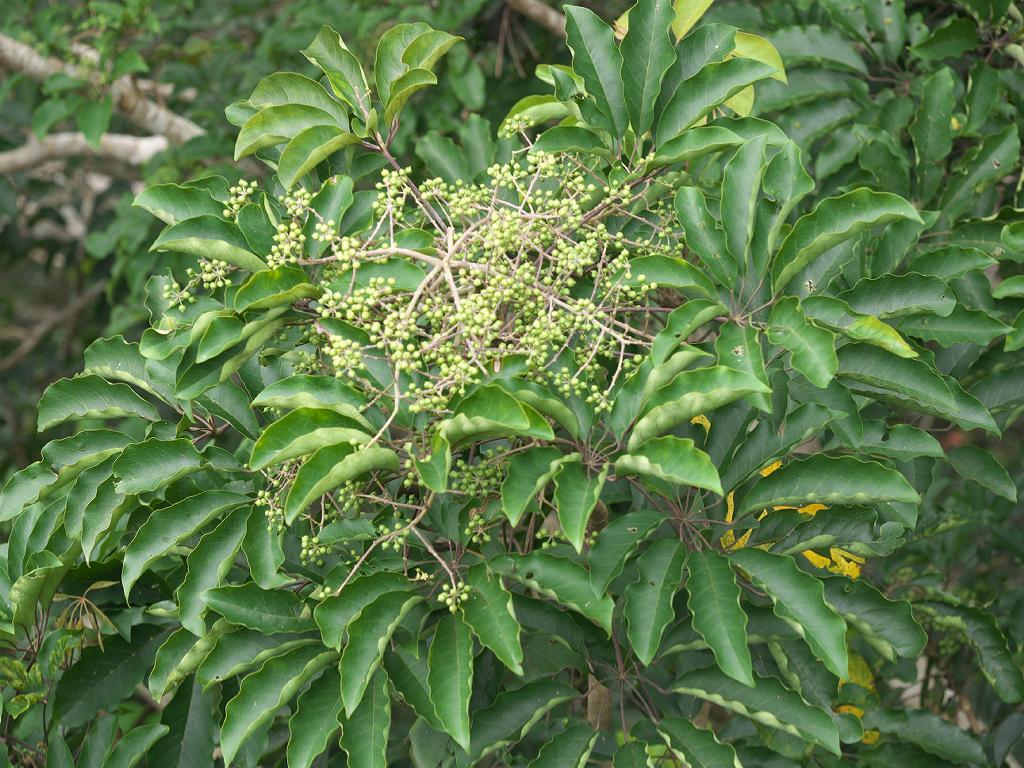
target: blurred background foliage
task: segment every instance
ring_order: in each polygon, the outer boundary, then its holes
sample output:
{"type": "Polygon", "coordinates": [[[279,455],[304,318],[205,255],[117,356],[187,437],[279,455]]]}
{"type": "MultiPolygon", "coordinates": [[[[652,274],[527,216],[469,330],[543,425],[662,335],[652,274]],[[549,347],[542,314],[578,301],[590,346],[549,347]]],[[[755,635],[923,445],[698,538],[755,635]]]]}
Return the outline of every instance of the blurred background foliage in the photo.
{"type": "MultiPolygon", "coordinates": [[[[82,349],[99,335],[135,334],[145,312],[141,291],[151,273],[177,266],[146,250],[160,223],[129,203],[144,185],[217,173],[235,181],[239,171],[230,160],[234,134],[222,110],[277,68],[313,73],[297,52],[328,22],[364,54],[394,22],[421,20],[466,38],[444,63],[448,73],[406,111],[396,149],[435,172],[429,152],[416,153],[415,138],[439,133],[457,140],[469,114],[480,114],[494,129],[519,98],[536,92],[535,65],[569,60],[558,27],[558,3],[539,0],[61,0],[10,0],[0,5],[0,426],[0,481],[35,458],[41,445],[56,435],[35,433],[35,404],[47,383],[76,371],[82,349]]],[[[743,108],[778,122],[802,148],[805,162],[818,183],[814,200],[862,184],[907,196],[921,210],[941,211],[919,232],[891,230],[876,258],[896,258],[915,242],[955,230],[958,242],[1024,262],[1019,132],[1024,123],[1024,18],[1010,0],[718,0],[701,23],[727,22],[769,38],[783,55],[790,83],[771,83],[743,108]]],[[[979,668],[987,623],[998,622],[1019,665],[1024,634],[1024,518],[1020,506],[938,464],[916,532],[897,556],[884,560],[890,593],[926,605],[932,598],[960,606],[957,622],[935,617],[929,646],[918,663],[879,683],[879,695],[893,706],[927,707],[983,737],[992,765],[1021,765],[1024,713],[998,699],[979,668]]],[[[964,344],[935,348],[939,368],[957,377],[999,379],[988,391],[1007,435],[995,449],[1019,489],[1024,475],[1014,424],[1024,404],[1024,311],[1008,343],[969,358],[964,344]]],[[[976,288],[985,270],[955,273],[959,300],[985,311],[990,295],[976,288]]],[[[606,19],[616,19],[629,4],[624,0],[585,3],[606,19]]],[[[980,438],[954,429],[942,437],[946,449],[980,438]]],[[[897,750],[878,755],[887,761],[908,759],[897,750]]]]}

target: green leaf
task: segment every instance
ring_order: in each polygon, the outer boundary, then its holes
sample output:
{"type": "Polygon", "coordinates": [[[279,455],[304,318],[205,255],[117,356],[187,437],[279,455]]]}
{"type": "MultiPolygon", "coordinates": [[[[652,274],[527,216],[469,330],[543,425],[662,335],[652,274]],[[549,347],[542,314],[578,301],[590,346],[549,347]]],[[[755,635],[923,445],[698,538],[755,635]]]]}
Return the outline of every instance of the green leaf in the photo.
{"type": "Polygon", "coordinates": [[[385,123],[390,124],[396,118],[407,101],[412,95],[424,88],[437,84],[437,79],[435,74],[429,70],[416,68],[405,72],[395,80],[391,86],[390,95],[386,105],[385,114],[385,123]]]}
{"type": "Polygon", "coordinates": [[[926,38],[915,43],[910,49],[917,57],[927,61],[936,61],[960,56],[976,47],[980,43],[977,32],[977,26],[971,19],[951,15],[942,24],[935,27],[926,38]]]}
{"type": "Polygon", "coordinates": [[[717,366],[681,372],[667,384],[656,391],[646,404],[630,435],[627,445],[629,451],[634,451],[647,440],[666,432],[698,415],[707,414],[724,405],[749,394],[771,392],[767,386],[748,374],[721,366],[717,366]]]}
{"type": "Polygon", "coordinates": [[[728,463],[724,464],[721,473],[723,488],[728,491],[734,490],[739,484],[754,473],[788,454],[794,449],[823,430],[836,415],[823,405],[815,403],[804,403],[789,413],[781,426],[775,429],[770,421],[760,421],[755,429],[747,434],[728,463]]]}
{"type": "Polygon", "coordinates": [[[79,108],[76,115],[77,128],[82,132],[88,145],[95,150],[99,150],[103,134],[108,130],[113,108],[113,101],[110,94],[99,100],[87,100],[79,108]]]}
{"type": "Polygon", "coordinates": [[[147,683],[150,692],[154,699],[159,700],[174,688],[181,679],[171,682],[172,675],[185,657],[197,643],[197,637],[182,627],[171,633],[157,651],[147,683]]]}
{"type": "MultiPolygon", "coordinates": [[[[383,662],[388,678],[401,698],[436,731],[442,731],[427,685],[428,669],[426,655],[417,647],[418,657],[398,646],[385,652],[383,662]]],[[[441,738],[447,741],[447,734],[440,733],[441,738]]]]}
{"type": "Polygon", "coordinates": [[[622,60],[621,69],[624,100],[635,135],[640,138],[650,129],[654,118],[654,110],[665,74],[675,60],[675,51],[670,38],[669,29],[675,15],[672,0],[640,0],[629,12],[629,28],[620,46],[622,60]]]}
{"type": "Polygon", "coordinates": [[[963,445],[950,449],[946,454],[950,463],[961,477],[979,484],[996,494],[1015,503],[1017,499],[1017,488],[1006,470],[990,452],[973,445],[963,445]]]}
{"type": "Polygon", "coordinates": [[[717,471],[709,456],[695,446],[693,440],[669,435],[648,440],[631,453],[621,455],[614,464],[616,475],[642,474],[680,486],[690,486],[709,490],[720,495],[724,495],[717,471]]]}
{"type": "Polygon", "coordinates": [[[259,670],[248,675],[241,682],[237,694],[226,706],[221,732],[220,742],[225,764],[230,765],[242,744],[249,736],[270,723],[276,712],[303,688],[312,677],[337,658],[334,652],[313,645],[300,647],[266,661],[259,670]]]}
{"type": "Polygon", "coordinates": [[[767,334],[770,342],[787,350],[793,367],[818,388],[826,388],[837,371],[838,365],[835,348],[835,334],[816,325],[806,318],[798,299],[791,297],[783,297],[773,306],[768,322],[767,334]]]}
{"type": "Polygon", "coordinates": [[[500,577],[490,572],[486,565],[481,562],[466,571],[465,580],[470,589],[469,597],[462,605],[463,617],[481,644],[493,652],[498,659],[517,675],[522,675],[523,652],[520,642],[520,626],[515,614],[511,596],[503,587],[500,577]]]}
{"type": "Polygon", "coordinates": [[[136,416],[152,421],[158,420],[160,416],[156,408],[124,384],[110,383],[96,375],[86,375],[73,378],[61,379],[47,387],[39,401],[37,429],[41,432],[71,419],[107,419],[136,416]]]}
{"type": "Polygon", "coordinates": [[[773,678],[757,678],[753,687],[749,687],[726,676],[713,666],[686,673],[672,685],[672,691],[694,696],[711,702],[763,724],[817,744],[838,757],[840,753],[839,737],[834,722],[828,714],[807,704],[800,695],[785,688],[773,678]]]}
{"type": "Polygon", "coordinates": [[[556,473],[564,462],[570,459],[555,447],[547,446],[537,446],[512,457],[509,463],[509,470],[502,484],[502,508],[512,525],[517,524],[531,501],[556,473]]]}
{"type": "Polygon", "coordinates": [[[135,727],[121,737],[104,761],[104,768],[132,768],[144,757],[152,746],[171,729],[165,724],[149,724],[135,727]]]}
{"type": "MultiPolygon", "coordinates": [[[[92,467],[102,466],[108,470],[111,463],[108,459],[116,456],[126,447],[135,443],[129,436],[113,430],[98,429],[81,431],[69,437],[51,441],[41,450],[43,458],[58,475],[58,484],[62,486],[79,478],[92,467]]],[[[93,493],[99,479],[92,483],[93,493]]],[[[110,476],[108,471],[105,476],[110,476]]]]}
{"type": "Polygon", "coordinates": [[[353,579],[339,594],[324,599],[314,610],[314,618],[320,629],[325,645],[340,651],[344,634],[350,622],[367,606],[381,596],[390,592],[406,592],[409,588],[408,579],[395,573],[383,571],[353,579]]]}
{"type": "Polygon", "coordinates": [[[608,473],[608,466],[604,467],[596,477],[590,475],[580,459],[572,461],[563,461],[553,477],[555,485],[554,500],[560,527],[568,540],[578,552],[582,551],[590,516],[598,502],[608,473]]]}
{"type": "MultiPolygon", "coordinates": [[[[209,715],[214,706],[211,694],[204,691],[196,681],[190,680],[187,685],[180,687],[177,693],[164,709],[160,719],[170,729],[147,753],[147,768],[213,768],[215,743],[215,724],[209,715]]],[[[80,763],[78,768],[89,768],[80,763]]]]}
{"type": "Polygon", "coordinates": [[[952,70],[946,66],[918,81],[922,97],[909,130],[914,145],[918,176],[919,197],[926,201],[932,199],[942,181],[945,169],[945,161],[952,149],[953,141],[952,116],[956,106],[955,81],[952,70]]]}
{"type": "Polygon", "coordinates": [[[418,22],[397,24],[385,32],[381,37],[377,46],[374,70],[375,79],[380,100],[386,105],[390,103],[394,93],[393,88],[402,75],[410,69],[420,68],[430,70],[437,59],[460,39],[432,29],[426,24],[418,22]]]}
{"type": "Polygon", "coordinates": [[[559,603],[595,622],[611,635],[611,619],[615,604],[608,595],[598,595],[592,590],[587,572],[573,561],[535,550],[523,556],[504,555],[492,561],[491,566],[495,572],[508,576],[553,599],[559,603]]]}
{"type": "Polygon", "coordinates": [[[579,126],[556,126],[542,133],[530,148],[530,152],[544,152],[552,154],[557,154],[571,152],[578,152],[586,154],[600,154],[608,152],[608,147],[598,134],[586,128],[579,126]]]}
{"type": "Polygon", "coordinates": [[[578,693],[566,685],[546,680],[531,681],[517,689],[502,691],[491,705],[474,713],[469,754],[475,762],[495,751],[518,741],[540,720],[552,709],[563,702],[576,698],[578,693]]]}
{"type": "Polygon", "coordinates": [[[122,578],[126,598],[134,584],[150,565],[162,556],[172,547],[201,529],[215,517],[250,501],[249,497],[223,490],[208,490],[187,498],[170,506],[154,511],[135,536],[125,551],[122,578]]]}
{"type": "Polygon", "coordinates": [[[956,414],[957,404],[945,380],[926,363],[922,361],[898,357],[872,345],[860,344],[847,344],[839,349],[837,353],[839,364],[838,377],[854,391],[863,391],[876,397],[909,407],[941,414],[956,414]]]}
{"type": "Polygon", "coordinates": [[[230,623],[268,635],[280,632],[301,632],[313,628],[313,623],[309,618],[300,615],[303,611],[303,603],[292,592],[280,590],[265,590],[252,583],[240,585],[222,586],[206,591],[205,596],[207,606],[222,616],[230,623]]]}
{"type": "Polygon", "coordinates": [[[115,491],[115,480],[111,477],[100,483],[95,496],[86,506],[82,512],[81,545],[84,558],[88,563],[95,546],[117,523],[128,507],[132,506],[133,500],[115,491]]]}
{"type": "Polygon", "coordinates": [[[976,203],[980,194],[1016,168],[1020,161],[1020,139],[1015,126],[1010,125],[997,133],[987,136],[982,143],[966,154],[953,175],[945,177],[945,191],[940,199],[941,216],[934,226],[940,229],[951,228],[952,224],[970,210],[976,203]]]}
{"type": "Polygon", "coordinates": [[[205,633],[204,615],[206,611],[205,591],[219,586],[226,577],[234,563],[234,559],[240,548],[251,509],[244,507],[233,511],[213,529],[203,536],[186,558],[186,575],[176,593],[179,619],[184,627],[194,635],[201,636],[205,633]]]}
{"type": "Polygon", "coordinates": [[[610,522],[602,529],[588,554],[592,589],[597,594],[604,594],[612,580],[621,573],[626,561],[644,539],[659,526],[664,519],[661,513],[653,510],[639,510],[616,518],[610,522]]]}
{"type": "Polygon", "coordinates": [[[348,626],[348,642],[343,651],[339,667],[342,679],[341,691],[346,714],[350,719],[360,702],[374,672],[378,668],[385,648],[397,626],[406,613],[424,598],[405,592],[389,592],[380,596],[361,610],[348,626]]]}
{"type": "Polygon", "coordinates": [[[928,456],[941,458],[945,456],[939,442],[926,431],[904,424],[896,424],[887,430],[881,422],[867,422],[865,426],[866,431],[862,442],[857,446],[859,451],[873,455],[901,461],[911,461],[919,457],[928,456]],[[868,429],[872,430],[869,435],[868,429]]]}
{"type": "Polygon", "coordinates": [[[41,491],[58,479],[55,475],[42,461],[38,461],[12,474],[0,491],[0,522],[5,522],[20,514],[23,508],[37,500],[41,491]]]}
{"type": "Polygon", "coordinates": [[[753,548],[743,548],[731,552],[729,556],[733,563],[747,572],[750,578],[763,588],[773,600],[776,614],[781,618],[798,623],[807,644],[833,674],[841,678],[848,678],[848,657],[846,643],[846,625],[842,618],[825,603],[820,580],[800,570],[792,558],[777,555],[753,548]]]}
{"type": "Polygon", "coordinates": [[[862,722],[865,729],[873,729],[896,736],[901,740],[913,744],[928,753],[961,764],[986,764],[986,758],[981,744],[965,730],[929,712],[918,710],[900,710],[874,709],[865,713],[862,722]]]}
{"type": "Polygon", "coordinates": [[[330,95],[319,82],[303,75],[292,72],[277,72],[263,78],[255,87],[248,99],[249,104],[258,110],[268,107],[276,106],[299,105],[317,108],[333,116],[340,125],[347,125],[347,109],[330,95]]]}
{"type": "Polygon", "coordinates": [[[318,298],[322,291],[308,282],[309,278],[303,270],[296,267],[285,266],[257,272],[239,287],[234,297],[233,307],[237,313],[255,310],[268,309],[277,306],[290,304],[302,298],[318,298]]]}
{"type": "Polygon", "coordinates": [[[816,25],[786,27],[772,32],[771,39],[783,59],[791,69],[799,64],[811,63],[828,68],[852,71],[862,75],[868,75],[868,69],[855,44],[836,29],[824,29],[816,25]]]}
{"type": "Polygon", "coordinates": [[[430,648],[428,681],[430,696],[438,719],[444,730],[466,751],[470,749],[470,729],[469,708],[473,677],[473,643],[469,627],[457,613],[444,616],[438,621],[430,648]]]}
{"type": "Polygon", "coordinates": [[[334,735],[341,727],[340,677],[337,669],[329,668],[298,698],[296,710],[289,720],[289,736],[287,750],[287,761],[289,768],[311,768],[315,759],[327,749],[334,735]]]}
{"type": "Polygon", "coordinates": [[[992,297],[998,299],[1024,297],[1024,275],[1016,275],[1003,279],[992,291],[992,297]]]}
{"type": "Polygon", "coordinates": [[[298,374],[280,380],[270,385],[256,396],[251,404],[256,407],[282,409],[317,408],[332,410],[361,422],[367,430],[376,430],[361,412],[368,402],[364,396],[340,380],[332,376],[325,376],[298,374]]]}
{"type": "Polygon", "coordinates": [[[912,358],[918,356],[918,352],[906,342],[897,330],[875,317],[856,313],[844,302],[829,296],[812,296],[802,299],[801,305],[807,317],[821,324],[840,332],[848,338],[876,346],[899,357],[912,358]]]}
{"type": "Polygon", "coordinates": [[[357,58],[350,52],[339,34],[325,24],[309,47],[302,51],[305,58],[322,70],[327,77],[335,94],[350,105],[365,123],[371,107],[371,97],[365,74],[357,58]]]}
{"type": "Polygon", "coordinates": [[[387,768],[387,748],[391,725],[391,702],[387,678],[383,671],[378,670],[373,676],[359,705],[345,721],[340,746],[348,755],[347,768],[387,768]]]}
{"type": "Polygon", "coordinates": [[[312,453],[324,447],[345,444],[354,449],[371,440],[362,423],[333,411],[308,408],[297,408],[266,428],[254,445],[248,465],[254,470],[312,453]]]}
{"type": "Polygon", "coordinates": [[[952,630],[966,639],[974,651],[981,671],[1002,701],[1012,704],[1024,701],[1024,675],[1008,648],[1007,640],[1000,630],[993,616],[974,608],[950,605],[933,601],[921,601],[914,604],[914,609],[928,616],[934,625],[944,630],[952,630]]]}
{"type": "Polygon", "coordinates": [[[629,741],[619,746],[614,755],[612,764],[613,768],[652,768],[653,764],[648,756],[646,744],[639,741],[629,741]]]}
{"type": "Polygon", "coordinates": [[[823,580],[826,600],[843,618],[889,661],[896,661],[897,657],[916,658],[927,642],[927,635],[914,619],[909,602],[890,600],[873,587],[862,580],[851,580],[844,578],[828,578],[823,580]]]}
{"type": "Polygon", "coordinates": [[[687,557],[686,550],[677,538],[656,540],[637,560],[638,580],[626,588],[624,614],[629,642],[640,661],[646,666],[650,665],[657,654],[665,629],[675,618],[673,600],[680,587],[684,562],[687,557]]]}
{"type": "Polygon", "coordinates": [[[362,142],[359,137],[334,125],[315,125],[300,132],[288,141],[278,161],[277,175],[282,186],[288,192],[306,174],[332,155],[345,148],[362,142]]]}
{"type": "Polygon", "coordinates": [[[466,158],[452,139],[435,131],[428,131],[416,144],[415,151],[431,173],[452,184],[462,181],[471,181],[473,176],[466,158]]]}
{"type": "Polygon", "coordinates": [[[755,208],[760,197],[762,182],[766,168],[765,156],[766,138],[762,136],[750,140],[739,148],[724,168],[721,190],[721,217],[727,245],[740,274],[753,272],[751,245],[755,230],[755,208]]]}
{"type": "MultiPolygon", "coordinates": [[[[731,258],[726,242],[726,236],[718,221],[710,212],[703,192],[697,188],[684,186],[677,190],[674,200],[674,204],[678,219],[684,230],[686,244],[722,284],[728,283],[737,276],[738,270],[735,260],[731,258]]],[[[695,129],[682,134],[684,138],[701,129],[695,129]]]]}
{"type": "Polygon", "coordinates": [[[583,78],[587,93],[594,98],[598,108],[610,121],[609,127],[615,140],[625,135],[629,120],[621,71],[623,67],[623,58],[615,43],[613,30],[592,11],[578,6],[568,5],[563,7],[566,18],[566,42],[572,53],[574,72],[583,78]]]}
{"type": "MultiPolygon", "coordinates": [[[[948,245],[919,255],[911,260],[907,268],[911,272],[934,276],[946,281],[961,277],[970,272],[984,270],[994,265],[996,261],[988,254],[976,248],[952,245],[948,245]]],[[[991,291],[994,298],[1002,298],[999,285],[991,291]]]]}
{"type": "Polygon", "coordinates": [[[467,442],[520,435],[546,440],[555,439],[549,424],[531,407],[496,385],[483,385],[456,404],[454,416],[443,421],[438,425],[438,433],[454,448],[467,442]]]}
{"type": "Polygon", "coordinates": [[[155,653],[166,637],[163,628],[147,624],[133,627],[131,642],[118,634],[105,639],[103,647],[91,646],[83,650],[79,659],[60,679],[53,695],[53,716],[64,726],[70,728],[85,724],[101,710],[113,711],[122,700],[129,696],[151,666],[155,653]]]}
{"type": "Polygon", "coordinates": [[[696,727],[692,722],[679,717],[666,717],[657,722],[657,730],[671,750],[691,768],[734,768],[740,764],[732,745],[720,743],[712,731],[696,727]]]}
{"type": "Polygon", "coordinates": [[[663,287],[672,287],[681,291],[698,292],[711,296],[716,294],[715,286],[701,270],[682,259],[663,255],[649,255],[630,260],[630,276],[622,275],[621,284],[633,287],[655,283],[663,287]]]}
{"type": "Polygon", "coordinates": [[[812,503],[831,504],[866,504],[890,501],[916,504],[920,500],[918,494],[900,473],[875,462],[864,461],[852,456],[830,456],[816,453],[810,457],[790,462],[767,477],[759,479],[752,489],[737,505],[737,514],[742,515],[753,511],[781,505],[804,506],[812,503]]]}
{"type": "Polygon", "coordinates": [[[218,259],[250,272],[257,272],[267,268],[266,264],[250,250],[249,244],[236,224],[224,220],[212,215],[200,215],[177,223],[164,229],[151,246],[150,251],[169,251],[182,253],[199,258],[218,259]]]}
{"type": "Polygon", "coordinates": [[[285,104],[287,105],[265,107],[250,118],[242,126],[235,143],[234,157],[236,161],[259,150],[279,144],[289,142],[310,128],[327,127],[340,128],[336,117],[320,108],[299,104],[285,104]]]}
{"type": "Polygon", "coordinates": [[[959,344],[987,345],[995,339],[1007,334],[1012,328],[983,311],[968,309],[958,304],[948,316],[921,314],[902,318],[895,325],[902,333],[915,338],[937,342],[940,346],[949,347],[959,344]]]}
{"type": "Polygon", "coordinates": [[[697,126],[677,137],[659,145],[655,157],[649,167],[653,167],[686,162],[710,154],[728,150],[744,144],[744,139],[728,129],[718,126],[697,126]]]}
{"type": "Polygon", "coordinates": [[[800,218],[783,241],[774,259],[773,274],[773,289],[778,293],[796,275],[824,252],[868,229],[880,224],[901,220],[921,221],[917,211],[904,199],[896,195],[860,188],[844,194],[822,200],[813,211],[800,218]]]}
{"type": "Polygon", "coordinates": [[[391,449],[378,446],[363,448],[355,448],[347,443],[320,448],[303,464],[293,482],[285,503],[285,518],[290,524],[311,504],[327,492],[366,473],[374,471],[398,471],[400,463],[398,456],[391,449]]]}
{"type": "Polygon", "coordinates": [[[580,723],[568,727],[545,743],[536,757],[529,764],[529,768],[584,768],[588,763],[590,755],[600,734],[589,725],[580,723]]]}
{"type": "Polygon", "coordinates": [[[78,768],[101,768],[103,760],[111,747],[117,728],[117,717],[109,714],[98,717],[94,720],[87,735],[84,739],[79,755],[78,768]]]}
{"type": "Polygon", "coordinates": [[[692,617],[693,627],[713,651],[717,664],[725,674],[747,686],[753,686],[752,662],[747,644],[747,617],[740,605],[740,591],[728,560],[713,549],[690,552],[686,562],[688,577],[686,584],[687,606],[692,617]]]}
{"type": "Polygon", "coordinates": [[[956,297],[948,285],[938,278],[912,273],[900,275],[885,275],[875,278],[863,278],[852,288],[838,295],[838,299],[844,301],[856,312],[881,318],[897,317],[924,312],[947,317],[956,307],[956,297]]]}
{"type": "Polygon", "coordinates": [[[190,439],[161,440],[152,438],[127,446],[113,463],[113,476],[117,478],[116,491],[124,495],[134,495],[156,490],[200,469],[206,463],[190,439]]]}
{"type": "Polygon", "coordinates": [[[681,83],[669,99],[657,122],[655,132],[658,148],[679,136],[733,96],[757,81],[773,76],[777,71],[774,67],[749,58],[734,58],[704,66],[698,73],[681,83]]]}
{"type": "Polygon", "coordinates": [[[205,215],[220,216],[224,206],[213,198],[207,190],[170,183],[150,185],[136,196],[132,205],[144,209],[170,226],[185,220],[205,215]]]}

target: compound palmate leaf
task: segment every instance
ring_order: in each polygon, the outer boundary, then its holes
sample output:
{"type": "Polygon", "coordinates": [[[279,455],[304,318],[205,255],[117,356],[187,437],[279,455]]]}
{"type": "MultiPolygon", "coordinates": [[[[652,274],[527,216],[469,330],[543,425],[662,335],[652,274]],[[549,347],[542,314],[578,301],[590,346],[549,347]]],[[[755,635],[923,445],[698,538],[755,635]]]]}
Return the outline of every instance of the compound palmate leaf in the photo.
{"type": "MultiPolygon", "coordinates": [[[[0,765],[359,768],[754,766],[1014,764],[1024,761],[1021,739],[1019,453],[1013,444],[1024,409],[1024,207],[1019,140],[1023,17],[1005,0],[951,3],[646,0],[586,3],[425,3],[345,4],[343,35],[325,26],[304,51],[310,73],[267,73],[295,41],[262,12],[218,25],[210,0],[146,26],[104,4],[49,3],[38,24],[0,16],[0,63],[11,72],[9,137],[35,132],[31,146],[1,153],[0,234],[11,234],[12,331],[0,334],[4,439],[0,443],[0,642],[0,765]],[[42,267],[59,297],[67,284],[87,292],[18,320],[42,267]],[[22,372],[29,384],[58,378],[38,400],[38,442],[23,432],[22,372]],[[222,156],[210,110],[227,90],[237,161],[222,156]],[[247,98],[235,79],[192,72],[205,60],[219,72],[257,72],[247,98]],[[154,137],[103,136],[115,116],[154,137]],[[166,143],[174,148],[152,160],[119,148],[166,143]],[[39,195],[55,179],[82,195],[39,195]],[[64,152],[78,130],[91,151],[64,152]],[[203,27],[202,46],[174,46],[203,27]],[[159,63],[160,84],[135,77],[159,63]],[[88,339],[105,321],[117,336],[88,339]]],[[[301,18],[339,15],[322,0],[304,0],[301,18]]]]}

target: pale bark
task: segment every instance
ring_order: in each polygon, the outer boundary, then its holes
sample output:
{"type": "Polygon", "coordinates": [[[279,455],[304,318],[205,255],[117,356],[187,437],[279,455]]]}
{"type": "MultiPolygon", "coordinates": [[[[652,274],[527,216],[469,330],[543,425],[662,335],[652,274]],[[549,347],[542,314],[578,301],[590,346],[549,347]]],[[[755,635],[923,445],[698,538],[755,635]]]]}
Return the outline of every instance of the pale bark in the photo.
{"type": "Polygon", "coordinates": [[[163,135],[142,137],[107,133],[101,137],[98,149],[89,145],[82,133],[51,133],[41,140],[31,139],[28,143],[15,149],[0,153],[0,174],[16,173],[36,167],[49,161],[81,156],[94,156],[117,161],[136,166],[141,165],[169,146],[169,140],[163,135]]]}
{"type": "Polygon", "coordinates": [[[557,36],[563,36],[565,29],[565,15],[542,0],[506,0],[507,5],[514,10],[550,31],[557,36]]]}
{"type": "MultiPolygon", "coordinates": [[[[203,129],[195,123],[147,97],[136,86],[133,80],[127,74],[112,83],[109,88],[116,110],[134,124],[150,133],[166,137],[172,144],[181,144],[204,133],[203,129]]],[[[43,81],[52,75],[61,72],[90,81],[101,86],[96,74],[48,56],[42,55],[30,46],[0,33],[0,67],[21,73],[37,81],[43,81]]]]}

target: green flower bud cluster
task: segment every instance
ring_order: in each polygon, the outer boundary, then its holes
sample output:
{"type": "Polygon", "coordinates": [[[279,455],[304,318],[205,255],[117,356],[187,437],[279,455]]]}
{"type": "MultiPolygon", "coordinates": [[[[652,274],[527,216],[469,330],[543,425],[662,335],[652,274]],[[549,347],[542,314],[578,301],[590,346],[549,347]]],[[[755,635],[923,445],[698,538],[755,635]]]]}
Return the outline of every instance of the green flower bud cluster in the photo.
{"type": "Polygon", "coordinates": [[[377,529],[379,536],[383,540],[380,546],[382,550],[392,549],[396,552],[401,551],[405,545],[408,535],[408,529],[406,525],[403,521],[397,521],[390,528],[385,524],[378,524],[377,529]]]}
{"type": "Polygon", "coordinates": [[[184,289],[176,280],[172,280],[164,286],[162,296],[169,304],[182,310],[189,304],[193,304],[197,301],[190,289],[191,283],[187,284],[184,289]]]}
{"type": "Polygon", "coordinates": [[[347,269],[357,266],[359,252],[362,247],[362,243],[355,238],[346,236],[339,237],[335,234],[329,241],[332,256],[340,268],[347,269]]]}
{"type": "Polygon", "coordinates": [[[277,225],[270,254],[267,261],[272,268],[297,263],[304,253],[306,236],[303,232],[303,224],[297,219],[293,219],[288,223],[281,223],[277,225]]]}
{"type": "Polygon", "coordinates": [[[257,188],[256,181],[247,181],[243,179],[229,188],[229,199],[225,208],[222,213],[225,218],[236,219],[238,213],[242,207],[248,203],[250,198],[257,188]]]}
{"type": "Polygon", "coordinates": [[[278,502],[277,493],[266,489],[262,489],[257,492],[255,506],[264,508],[264,513],[267,519],[267,529],[272,533],[284,531],[285,527],[284,511],[278,502]]]}
{"type": "Polygon", "coordinates": [[[229,273],[234,270],[226,261],[215,259],[209,260],[202,257],[199,261],[200,270],[198,274],[193,268],[188,268],[186,272],[191,282],[196,281],[200,282],[205,290],[214,290],[229,285],[229,273]]]}
{"type": "Polygon", "coordinates": [[[470,586],[463,581],[459,581],[454,585],[446,583],[442,585],[441,591],[437,597],[438,602],[446,606],[451,613],[455,613],[461,605],[469,597],[471,590],[470,586]]]}
{"type": "Polygon", "coordinates": [[[449,475],[449,487],[454,491],[473,497],[481,498],[494,497],[498,495],[507,470],[504,454],[494,449],[485,449],[480,452],[477,462],[471,463],[462,457],[454,459],[449,475]]]}
{"type": "Polygon", "coordinates": [[[468,525],[463,532],[465,536],[469,537],[471,543],[476,544],[490,543],[491,537],[486,527],[486,523],[480,510],[474,510],[470,513],[468,525]]]}
{"type": "Polygon", "coordinates": [[[287,214],[295,219],[304,218],[309,210],[309,206],[312,196],[311,192],[300,187],[296,191],[282,199],[282,203],[284,204],[287,214]]]}
{"type": "Polygon", "coordinates": [[[504,120],[499,127],[499,136],[508,139],[512,139],[525,132],[536,123],[520,115],[517,115],[504,120]]]}
{"type": "Polygon", "coordinates": [[[398,170],[382,169],[381,174],[381,181],[376,183],[375,188],[382,191],[373,204],[373,212],[377,217],[391,216],[396,223],[405,221],[405,212],[411,192],[411,188],[408,181],[412,168],[403,168],[398,170]]]}
{"type": "Polygon", "coordinates": [[[328,335],[325,342],[321,347],[324,354],[329,358],[336,377],[346,377],[355,378],[363,366],[361,347],[357,341],[336,335],[328,335]]]}
{"type": "Polygon", "coordinates": [[[332,243],[338,238],[337,231],[334,225],[321,219],[317,219],[312,236],[314,241],[326,243],[332,243]]]}
{"type": "Polygon", "coordinates": [[[565,541],[565,537],[561,530],[543,527],[537,532],[537,537],[540,542],[540,549],[548,549],[553,547],[561,541],[565,541]]]}
{"type": "Polygon", "coordinates": [[[323,566],[325,562],[323,557],[333,550],[330,545],[321,543],[319,538],[315,536],[303,535],[300,540],[300,562],[304,565],[309,565],[314,564],[319,567],[323,566]]]}

